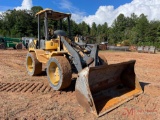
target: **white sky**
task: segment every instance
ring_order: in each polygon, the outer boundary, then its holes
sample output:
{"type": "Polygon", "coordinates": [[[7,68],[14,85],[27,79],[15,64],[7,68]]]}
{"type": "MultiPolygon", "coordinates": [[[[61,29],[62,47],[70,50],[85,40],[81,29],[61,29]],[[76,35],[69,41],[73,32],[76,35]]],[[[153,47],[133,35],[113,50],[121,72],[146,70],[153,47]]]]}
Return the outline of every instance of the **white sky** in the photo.
{"type": "Polygon", "coordinates": [[[32,0],[23,0],[21,6],[15,7],[16,10],[23,9],[31,10],[30,9],[32,8],[33,4],[32,5],[32,0]]]}
{"type": "Polygon", "coordinates": [[[83,19],[80,19],[91,25],[93,21],[94,22],[98,24],[104,24],[102,23],[107,22],[110,27],[111,25],[116,18],[120,13],[122,13],[126,16],[130,16],[133,12],[134,13],[139,16],[139,15],[143,13],[147,16],[149,20],[160,20],[160,0],[134,0],[130,3],[129,3],[122,5],[115,9],[114,10],[114,6],[100,6],[94,15],[84,16],[83,15],[83,19]]]}

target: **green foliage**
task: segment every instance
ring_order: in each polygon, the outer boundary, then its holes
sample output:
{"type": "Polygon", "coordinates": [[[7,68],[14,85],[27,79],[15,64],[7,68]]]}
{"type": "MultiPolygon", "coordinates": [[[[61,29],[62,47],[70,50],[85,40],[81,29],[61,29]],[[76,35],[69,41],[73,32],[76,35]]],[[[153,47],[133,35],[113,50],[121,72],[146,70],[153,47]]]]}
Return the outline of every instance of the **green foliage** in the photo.
{"type": "Polygon", "coordinates": [[[33,15],[34,17],[35,15],[35,14],[41,10],[42,10],[44,9],[40,6],[33,6],[31,9],[31,11],[33,15]]]}
{"type": "Polygon", "coordinates": [[[124,40],[123,42],[122,40],[122,45],[125,46],[130,46],[131,44],[129,40],[124,40]]]}
{"type": "MultiPolygon", "coordinates": [[[[139,45],[153,45],[157,47],[158,48],[160,48],[160,21],[148,21],[147,16],[146,17],[143,13],[139,16],[138,16],[133,13],[130,17],[127,17],[123,15],[125,14],[120,14],[114,21],[111,27],[110,26],[109,28],[107,23],[97,25],[94,21],[92,24],[92,26],[90,26],[86,23],[84,21],[78,24],[75,21],[71,20],[71,35],[73,36],[80,35],[85,36],[90,39],[90,43],[100,43],[104,41],[108,41],[109,43],[110,44],[115,45],[118,43],[123,43],[123,45],[132,45],[130,44],[139,45]]],[[[22,10],[9,10],[4,13],[0,15],[0,36],[11,37],[25,37],[23,36],[37,37],[37,19],[35,18],[35,14],[41,10],[44,9],[40,6],[33,6],[30,11],[22,10]]],[[[59,29],[60,25],[58,22],[53,21],[49,21],[49,27],[56,29],[59,29]]],[[[69,35],[67,23],[67,18],[62,21],[63,26],[62,29],[68,33],[69,35]]],[[[41,27],[41,28],[45,27],[42,25],[43,21],[40,21],[42,26],[41,27]]],[[[40,31],[43,33],[43,30],[40,31]]]]}
{"type": "Polygon", "coordinates": [[[157,47],[160,47],[159,45],[160,41],[160,21],[148,21],[147,16],[146,16],[143,14],[139,15],[141,16],[136,16],[134,13],[130,16],[132,17],[126,17],[122,14],[121,13],[113,23],[111,28],[110,29],[109,39],[109,43],[116,44],[116,43],[120,43],[125,40],[127,39],[128,40],[130,44],[145,45],[153,45],[157,47]],[[124,20],[126,21],[123,21],[124,20]]]}
{"type": "Polygon", "coordinates": [[[2,36],[11,37],[17,37],[32,36],[36,36],[37,34],[37,20],[35,18],[35,12],[37,12],[43,8],[39,6],[35,6],[34,8],[33,6],[31,11],[23,10],[9,10],[2,14],[0,21],[0,29],[2,36]]]}
{"type": "Polygon", "coordinates": [[[90,32],[91,36],[96,36],[97,28],[96,23],[94,21],[92,24],[91,30],[91,34],[90,32]]]}

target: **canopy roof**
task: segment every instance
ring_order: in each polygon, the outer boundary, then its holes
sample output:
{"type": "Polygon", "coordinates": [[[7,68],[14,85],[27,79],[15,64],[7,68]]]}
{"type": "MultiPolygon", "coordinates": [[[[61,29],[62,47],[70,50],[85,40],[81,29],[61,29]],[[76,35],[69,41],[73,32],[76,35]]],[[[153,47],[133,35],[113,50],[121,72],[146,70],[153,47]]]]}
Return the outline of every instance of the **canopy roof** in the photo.
{"type": "Polygon", "coordinates": [[[36,18],[39,14],[40,18],[44,18],[45,14],[45,12],[47,12],[47,16],[49,19],[58,20],[68,17],[72,16],[71,15],[71,14],[59,12],[58,11],[54,11],[51,9],[46,9],[42,10],[37,13],[36,14],[36,18]]]}

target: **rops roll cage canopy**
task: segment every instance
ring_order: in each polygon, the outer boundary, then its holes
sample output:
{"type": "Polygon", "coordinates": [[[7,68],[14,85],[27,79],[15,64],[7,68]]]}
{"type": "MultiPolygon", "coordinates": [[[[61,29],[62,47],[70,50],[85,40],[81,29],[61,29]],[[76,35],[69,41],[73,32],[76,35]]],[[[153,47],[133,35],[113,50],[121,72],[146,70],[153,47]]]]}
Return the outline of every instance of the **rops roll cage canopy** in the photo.
{"type": "Polygon", "coordinates": [[[54,11],[50,9],[44,9],[46,10],[42,10],[35,14],[37,15],[35,15],[38,19],[38,41],[40,41],[40,35],[41,37],[40,30],[40,19],[44,19],[44,23],[45,31],[44,36],[45,34],[45,40],[49,40],[48,31],[48,19],[50,19],[56,21],[60,21],[60,30],[62,30],[62,20],[65,18],[67,18],[68,22],[68,28],[69,34],[69,38],[71,37],[70,22],[70,20],[71,14],[59,12],[58,11],[54,11]]]}

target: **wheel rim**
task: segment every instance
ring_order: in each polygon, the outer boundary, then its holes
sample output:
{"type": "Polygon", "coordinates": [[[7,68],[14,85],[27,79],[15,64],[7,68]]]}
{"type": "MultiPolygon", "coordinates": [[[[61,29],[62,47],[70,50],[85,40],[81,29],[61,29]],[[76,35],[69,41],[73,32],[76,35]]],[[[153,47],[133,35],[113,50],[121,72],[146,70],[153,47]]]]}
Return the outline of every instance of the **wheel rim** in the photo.
{"type": "Polygon", "coordinates": [[[33,62],[31,57],[28,57],[27,62],[27,68],[29,72],[32,72],[33,70],[33,62]]]}
{"type": "Polygon", "coordinates": [[[57,85],[60,80],[59,68],[58,67],[56,63],[52,62],[51,61],[49,68],[49,76],[50,80],[53,85],[57,85]]]}

